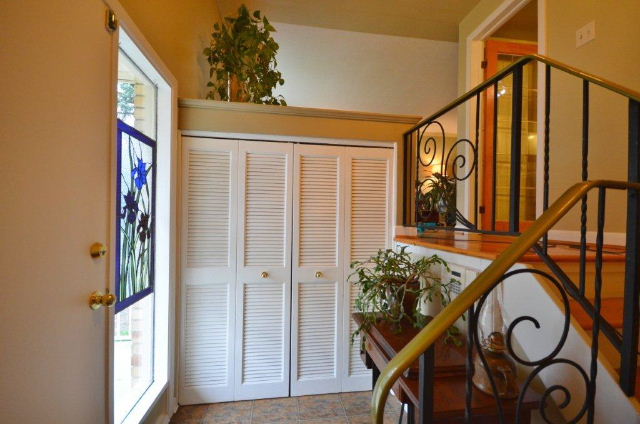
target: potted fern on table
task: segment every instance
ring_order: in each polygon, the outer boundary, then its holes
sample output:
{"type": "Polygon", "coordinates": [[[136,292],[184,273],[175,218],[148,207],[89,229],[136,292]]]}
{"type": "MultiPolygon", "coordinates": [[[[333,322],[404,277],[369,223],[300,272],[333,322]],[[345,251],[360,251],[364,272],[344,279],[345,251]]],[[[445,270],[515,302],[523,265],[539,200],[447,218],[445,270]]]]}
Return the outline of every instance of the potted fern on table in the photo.
{"type": "MultiPolygon", "coordinates": [[[[428,323],[429,316],[419,307],[421,303],[447,305],[451,299],[451,286],[458,282],[455,280],[443,281],[439,272],[442,268],[449,270],[448,263],[436,255],[425,257],[413,258],[404,246],[397,251],[391,249],[379,250],[377,254],[365,261],[352,262],[351,267],[354,271],[348,280],[357,287],[359,293],[355,301],[356,312],[362,313],[362,322],[352,335],[352,342],[361,333],[368,330],[372,325],[381,320],[392,325],[397,331],[401,331],[403,323],[420,328],[428,323]]],[[[447,341],[460,342],[454,337],[460,333],[456,327],[451,327],[448,333],[447,341]]]]}

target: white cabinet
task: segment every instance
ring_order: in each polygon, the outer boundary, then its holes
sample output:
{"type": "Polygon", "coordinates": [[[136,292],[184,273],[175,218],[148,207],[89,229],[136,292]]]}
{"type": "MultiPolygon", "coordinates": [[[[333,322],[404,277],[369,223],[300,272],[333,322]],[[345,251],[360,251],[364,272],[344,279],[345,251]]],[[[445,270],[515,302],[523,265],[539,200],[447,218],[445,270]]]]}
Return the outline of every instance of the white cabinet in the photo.
{"type": "Polygon", "coordinates": [[[246,141],[183,137],[182,206],[181,344],[179,402],[185,404],[371,389],[371,377],[359,358],[359,346],[350,344],[350,334],[355,328],[350,317],[356,293],[347,282],[351,261],[365,259],[391,243],[393,150],[386,148],[358,148],[345,146],[246,141]]]}

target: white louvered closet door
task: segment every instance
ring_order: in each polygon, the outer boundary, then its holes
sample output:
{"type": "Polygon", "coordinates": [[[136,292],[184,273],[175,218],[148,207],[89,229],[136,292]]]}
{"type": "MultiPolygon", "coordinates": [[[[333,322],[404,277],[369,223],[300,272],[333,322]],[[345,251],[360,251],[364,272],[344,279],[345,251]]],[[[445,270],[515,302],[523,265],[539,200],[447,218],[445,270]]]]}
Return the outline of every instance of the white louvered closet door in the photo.
{"type": "Polygon", "coordinates": [[[294,189],[293,214],[294,218],[293,235],[291,374],[291,392],[292,396],[336,392],[340,391],[340,333],[342,317],[339,313],[342,297],[343,278],[342,231],[343,212],[342,189],[342,164],[345,148],[337,146],[309,145],[296,145],[294,149],[294,189]]]}
{"type": "Polygon", "coordinates": [[[229,140],[216,140],[182,137],[182,192],[181,307],[182,314],[179,395],[180,404],[228,401],[234,399],[234,348],[233,341],[236,269],[236,226],[237,142],[229,140]]]}
{"type": "MultiPolygon", "coordinates": [[[[393,149],[375,148],[347,148],[345,164],[346,168],[345,200],[345,235],[344,239],[345,253],[344,275],[346,280],[351,273],[350,263],[357,260],[362,261],[376,254],[378,250],[391,247],[393,207],[392,199],[393,169],[393,149]]],[[[350,315],[354,311],[355,299],[358,293],[354,285],[347,282],[344,289],[343,328],[343,358],[342,391],[371,390],[371,371],[366,369],[360,355],[360,342],[359,338],[350,344],[350,335],[357,328],[350,315]]]]}
{"type": "Polygon", "coordinates": [[[235,400],[289,396],[291,255],[291,216],[293,145],[289,143],[251,142],[241,141],[239,148],[238,253],[236,307],[236,331],[235,400]]]}

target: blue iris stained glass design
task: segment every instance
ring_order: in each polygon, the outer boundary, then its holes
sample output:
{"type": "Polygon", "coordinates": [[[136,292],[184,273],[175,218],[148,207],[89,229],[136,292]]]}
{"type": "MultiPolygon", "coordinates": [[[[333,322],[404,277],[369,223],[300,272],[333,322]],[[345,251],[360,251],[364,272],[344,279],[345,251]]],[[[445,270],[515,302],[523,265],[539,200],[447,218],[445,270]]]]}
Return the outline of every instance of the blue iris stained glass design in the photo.
{"type": "Polygon", "coordinates": [[[116,311],[122,310],[153,291],[154,268],[155,188],[155,170],[156,142],[123,122],[118,121],[118,207],[117,211],[118,227],[117,237],[118,249],[116,263],[117,290],[118,300],[116,311]]]}

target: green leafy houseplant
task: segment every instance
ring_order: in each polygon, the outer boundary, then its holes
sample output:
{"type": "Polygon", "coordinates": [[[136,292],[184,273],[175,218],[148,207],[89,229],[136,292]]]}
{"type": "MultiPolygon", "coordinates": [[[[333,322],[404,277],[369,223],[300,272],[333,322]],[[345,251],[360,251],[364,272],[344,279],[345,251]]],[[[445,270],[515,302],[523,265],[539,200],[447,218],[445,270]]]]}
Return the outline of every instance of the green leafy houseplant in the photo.
{"type": "Polygon", "coordinates": [[[258,10],[251,13],[244,4],[238,9],[238,17],[226,17],[222,24],[215,23],[210,46],[204,49],[204,53],[210,65],[210,80],[206,85],[212,88],[207,95],[207,99],[214,99],[217,95],[220,100],[259,103],[278,105],[287,105],[285,99],[281,96],[273,96],[273,89],[278,85],[284,85],[284,80],[277,68],[276,56],[279,46],[272,37],[271,33],[277,30],[270,24],[266,16],[262,16],[258,10]]]}
{"type": "MultiPolygon", "coordinates": [[[[427,317],[417,309],[420,302],[426,300],[431,301],[440,300],[445,307],[451,300],[451,285],[458,282],[455,280],[443,281],[433,268],[441,266],[449,270],[448,264],[436,255],[413,259],[404,246],[397,251],[391,249],[379,250],[376,255],[365,261],[352,262],[351,267],[354,271],[348,280],[360,290],[355,302],[356,311],[363,314],[363,323],[352,333],[352,341],[363,331],[368,330],[377,320],[383,320],[393,325],[398,332],[401,328],[401,322],[407,322],[416,327],[421,328],[427,323],[427,317]]],[[[458,342],[454,336],[460,332],[453,327],[449,330],[447,340],[458,342]]]]}
{"type": "Polygon", "coordinates": [[[417,194],[416,203],[420,222],[433,222],[437,223],[442,222],[448,226],[454,226],[456,218],[455,214],[456,210],[455,195],[455,180],[439,173],[435,173],[419,184],[417,194]]]}

